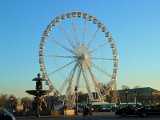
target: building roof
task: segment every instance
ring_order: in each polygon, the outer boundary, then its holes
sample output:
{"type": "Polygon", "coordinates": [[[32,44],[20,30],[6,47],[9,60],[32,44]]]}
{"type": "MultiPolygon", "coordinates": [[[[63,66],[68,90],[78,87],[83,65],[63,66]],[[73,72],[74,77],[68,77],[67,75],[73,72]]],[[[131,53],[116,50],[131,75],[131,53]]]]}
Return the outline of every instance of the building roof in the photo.
{"type": "MultiPolygon", "coordinates": [[[[157,90],[150,87],[142,87],[144,88],[140,88],[128,89],[128,94],[131,94],[129,95],[133,94],[136,95],[134,94],[147,95],[152,95],[153,93],[158,94],[156,93],[160,94],[160,91],[157,90]]],[[[118,90],[118,94],[121,94],[119,95],[124,94],[124,91],[126,90],[118,90]]]]}

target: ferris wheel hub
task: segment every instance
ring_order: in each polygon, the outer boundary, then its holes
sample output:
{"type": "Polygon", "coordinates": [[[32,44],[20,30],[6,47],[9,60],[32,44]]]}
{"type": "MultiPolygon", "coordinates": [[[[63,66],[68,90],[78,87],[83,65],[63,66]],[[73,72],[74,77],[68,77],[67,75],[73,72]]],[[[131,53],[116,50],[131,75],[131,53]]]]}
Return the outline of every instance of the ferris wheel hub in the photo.
{"type": "Polygon", "coordinates": [[[88,55],[84,53],[83,55],[82,53],[82,56],[83,60],[87,60],[88,59],[88,55]]]}

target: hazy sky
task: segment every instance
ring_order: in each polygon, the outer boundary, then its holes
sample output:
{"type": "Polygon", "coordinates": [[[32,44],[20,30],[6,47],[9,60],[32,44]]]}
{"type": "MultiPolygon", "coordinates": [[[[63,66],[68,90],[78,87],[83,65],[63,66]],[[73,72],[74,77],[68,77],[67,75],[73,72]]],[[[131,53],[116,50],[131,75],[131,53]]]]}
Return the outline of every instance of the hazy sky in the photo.
{"type": "Polygon", "coordinates": [[[35,88],[35,84],[31,80],[40,72],[38,56],[39,46],[41,39],[42,34],[49,23],[56,17],[64,13],[74,11],[80,11],[89,13],[92,15],[97,17],[107,28],[110,32],[115,41],[116,46],[118,51],[119,61],[119,65],[117,85],[119,89],[123,85],[128,85],[131,89],[135,86],[150,87],[160,90],[160,30],[160,0],[22,0],[1,0],[0,3],[0,61],[0,94],[5,93],[9,94],[13,94],[19,97],[24,96],[28,96],[25,92],[26,90],[35,88]]]}

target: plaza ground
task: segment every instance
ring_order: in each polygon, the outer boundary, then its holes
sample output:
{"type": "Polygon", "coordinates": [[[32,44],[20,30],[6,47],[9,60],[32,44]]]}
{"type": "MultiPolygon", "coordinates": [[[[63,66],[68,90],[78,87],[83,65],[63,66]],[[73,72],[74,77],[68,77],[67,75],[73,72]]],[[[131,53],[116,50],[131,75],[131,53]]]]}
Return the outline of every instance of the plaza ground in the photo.
{"type": "Polygon", "coordinates": [[[86,116],[82,116],[82,114],[78,114],[77,116],[73,115],[75,116],[62,116],[64,115],[54,117],[52,116],[42,116],[39,118],[33,117],[35,116],[21,117],[16,117],[17,120],[129,120],[127,119],[136,120],[134,119],[139,120],[160,120],[160,116],[156,117],[158,116],[152,116],[145,118],[144,118],[137,116],[130,116],[124,117],[118,116],[113,113],[107,112],[97,112],[99,113],[94,113],[91,117],[90,115],[86,116]]]}

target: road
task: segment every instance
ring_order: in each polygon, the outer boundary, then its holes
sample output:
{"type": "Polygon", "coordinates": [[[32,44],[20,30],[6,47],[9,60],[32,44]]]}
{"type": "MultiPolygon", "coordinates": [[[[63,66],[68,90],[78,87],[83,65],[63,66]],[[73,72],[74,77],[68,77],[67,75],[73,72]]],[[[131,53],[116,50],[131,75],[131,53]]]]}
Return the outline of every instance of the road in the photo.
{"type": "Polygon", "coordinates": [[[62,117],[55,117],[45,116],[47,117],[42,117],[38,119],[39,118],[31,117],[19,117],[15,119],[18,120],[136,120],[134,119],[139,120],[160,120],[160,117],[153,117],[143,118],[135,116],[130,117],[126,117],[112,116],[84,116],[86,117],[80,116],[65,117],[60,116],[62,117]]]}
{"type": "Polygon", "coordinates": [[[93,114],[93,116],[83,116],[80,114],[77,116],[59,116],[55,117],[49,116],[43,116],[40,118],[39,119],[35,117],[17,117],[16,120],[160,120],[160,116],[156,117],[158,116],[152,116],[145,118],[144,118],[137,116],[131,116],[123,117],[112,114],[112,113],[110,114],[106,113],[108,114],[103,113],[99,113],[97,114],[93,114]]]}

